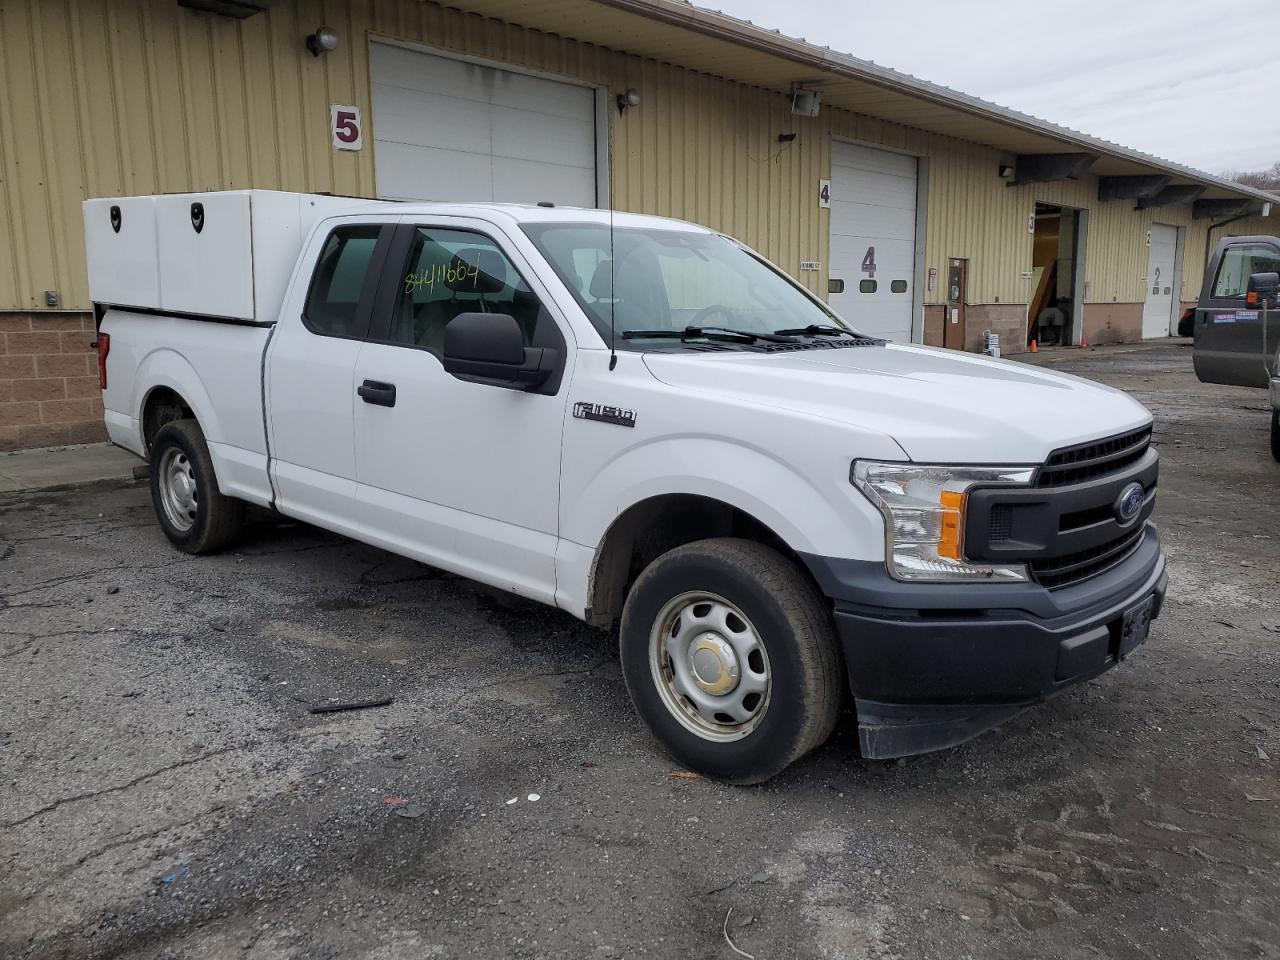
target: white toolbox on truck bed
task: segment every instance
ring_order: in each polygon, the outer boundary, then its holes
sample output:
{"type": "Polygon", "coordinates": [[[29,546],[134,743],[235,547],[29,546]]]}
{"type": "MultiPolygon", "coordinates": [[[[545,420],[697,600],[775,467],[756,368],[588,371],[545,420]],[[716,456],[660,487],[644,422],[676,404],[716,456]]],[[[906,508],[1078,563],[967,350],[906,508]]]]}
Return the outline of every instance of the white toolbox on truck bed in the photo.
{"type": "Polygon", "coordinates": [[[369,205],[367,200],[262,190],[233,191],[87,200],[83,203],[90,298],[98,304],[262,323],[274,322],[304,240],[318,219],[369,205]]]}

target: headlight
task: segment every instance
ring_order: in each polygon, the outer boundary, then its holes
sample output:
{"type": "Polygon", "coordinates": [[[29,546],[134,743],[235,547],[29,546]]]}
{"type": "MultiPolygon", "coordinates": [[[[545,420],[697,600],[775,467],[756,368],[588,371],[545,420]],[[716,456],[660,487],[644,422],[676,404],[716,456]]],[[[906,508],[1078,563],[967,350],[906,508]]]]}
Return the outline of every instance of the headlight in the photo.
{"type": "Polygon", "coordinates": [[[965,516],[969,488],[976,485],[1029,484],[1034,471],[1031,467],[966,467],[854,461],[851,468],[851,481],[879,508],[886,521],[886,562],[889,573],[896,579],[919,581],[1024,581],[1029,579],[1025,565],[978,564],[965,561],[963,547],[965,516]]]}

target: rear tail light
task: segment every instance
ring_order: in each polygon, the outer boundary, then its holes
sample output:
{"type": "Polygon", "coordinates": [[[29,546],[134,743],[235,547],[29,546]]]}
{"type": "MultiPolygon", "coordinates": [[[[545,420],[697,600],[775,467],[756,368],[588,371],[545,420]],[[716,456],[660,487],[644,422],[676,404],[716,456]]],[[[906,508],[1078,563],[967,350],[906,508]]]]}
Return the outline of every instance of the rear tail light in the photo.
{"type": "Polygon", "coordinates": [[[109,334],[99,332],[96,340],[99,382],[100,389],[105,390],[107,387],[107,368],[106,364],[110,348],[110,338],[109,334]]]}

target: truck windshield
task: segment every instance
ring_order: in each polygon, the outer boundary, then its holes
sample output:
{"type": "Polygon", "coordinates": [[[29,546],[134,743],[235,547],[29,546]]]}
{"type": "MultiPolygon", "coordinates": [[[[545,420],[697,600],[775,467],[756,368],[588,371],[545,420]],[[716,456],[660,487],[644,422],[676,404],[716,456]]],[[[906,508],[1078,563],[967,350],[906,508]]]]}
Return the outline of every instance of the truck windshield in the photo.
{"type": "Polygon", "coordinates": [[[806,336],[857,335],[845,322],[780,272],[730,239],[713,233],[628,227],[611,230],[607,224],[559,223],[529,223],[521,226],[577,300],[607,343],[613,329],[619,347],[650,349],[658,342],[705,339],[749,343],[756,337],[768,339],[779,331],[806,336]]]}

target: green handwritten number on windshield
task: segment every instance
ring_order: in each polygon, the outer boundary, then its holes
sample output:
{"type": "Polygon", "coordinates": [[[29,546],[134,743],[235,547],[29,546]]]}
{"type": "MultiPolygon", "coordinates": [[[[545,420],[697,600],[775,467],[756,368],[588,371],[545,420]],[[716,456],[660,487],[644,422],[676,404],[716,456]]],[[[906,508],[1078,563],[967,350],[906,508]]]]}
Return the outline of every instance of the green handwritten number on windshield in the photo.
{"type": "Polygon", "coordinates": [[[455,258],[447,264],[431,264],[405,276],[405,293],[410,295],[424,287],[429,293],[433,291],[437,282],[444,284],[450,289],[456,291],[467,289],[469,284],[470,289],[478,289],[479,265],[473,265],[455,258]]]}

